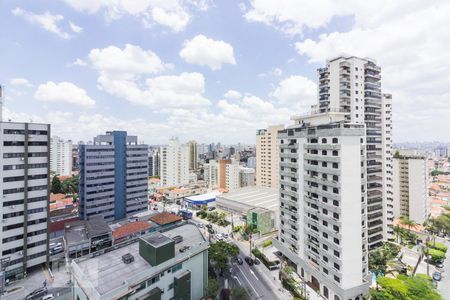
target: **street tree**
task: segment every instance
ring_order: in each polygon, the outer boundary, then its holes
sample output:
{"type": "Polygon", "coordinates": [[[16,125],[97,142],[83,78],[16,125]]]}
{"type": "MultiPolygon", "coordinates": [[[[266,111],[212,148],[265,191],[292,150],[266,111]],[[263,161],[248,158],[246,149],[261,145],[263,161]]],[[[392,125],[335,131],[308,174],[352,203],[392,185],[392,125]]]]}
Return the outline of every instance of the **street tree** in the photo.
{"type": "Polygon", "coordinates": [[[241,286],[237,287],[235,287],[231,289],[231,299],[234,300],[250,300],[250,294],[248,290],[241,286]]]}
{"type": "Polygon", "coordinates": [[[208,251],[208,255],[210,260],[213,264],[216,269],[222,274],[224,273],[227,268],[227,264],[229,259],[236,259],[239,254],[239,249],[236,245],[227,243],[223,241],[219,241],[211,244],[208,251]]]}
{"type": "Polygon", "coordinates": [[[62,192],[62,187],[61,182],[58,176],[54,176],[51,183],[51,192],[55,194],[58,194],[62,192]]]}

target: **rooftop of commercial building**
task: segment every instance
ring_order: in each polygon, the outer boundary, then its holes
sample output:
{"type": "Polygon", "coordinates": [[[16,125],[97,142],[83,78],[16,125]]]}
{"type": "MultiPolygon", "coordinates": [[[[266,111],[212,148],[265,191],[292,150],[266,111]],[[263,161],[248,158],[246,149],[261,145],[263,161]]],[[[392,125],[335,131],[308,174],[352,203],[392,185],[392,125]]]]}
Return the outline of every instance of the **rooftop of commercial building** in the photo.
{"type": "Polygon", "coordinates": [[[277,189],[271,188],[251,186],[236,190],[232,192],[222,194],[217,196],[217,203],[231,202],[235,205],[241,206],[243,210],[248,210],[257,207],[268,209],[274,211],[278,210],[279,206],[279,194],[277,189]]]}
{"type": "Polygon", "coordinates": [[[112,235],[115,239],[128,236],[132,234],[139,233],[144,231],[152,227],[153,226],[149,223],[144,221],[136,221],[128,223],[127,223],[113,230],[112,235]]]}
{"type": "MultiPolygon", "coordinates": [[[[101,296],[117,288],[132,282],[132,278],[136,278],[143,274],[151,273],[151,264],[139,255],[139,243],[137,241],[101,255],[84,260],[75,260],[74,262],[81,272],[82,280],[91,284],[101,296]],[[131,254],[134,258],[133,263],[125,264],[122,260],[122,255],[131,254]]],[[[151,243],[155,243],[160,240],[165,242],[170,241],[176,236],[181,236],[184,238],[179,243],[175,244],[175,257],[182,254],[181,249],[187,247],[194,247],[206,243],[206,241],[197,227],[191,224],[186,224],[161,233],[152,233],[141,237],[145,240],[151,243]]]]}
{"type": "Polygon", "coordinates": [[[76,245],[88,241],[90,238],[98,236],[107,234],[111,232],[110,228],[102,216],[98,216],[86,221],[85,220],[81,220],[65,224],[65,238],[69,246],[72,245],[76,245]]]}
{"type": "Polygon", "coordinates": [[[163,212],[161,213],[160,213],[151,217],[150,216],[150,220],[154,222],[159,225],[164,225],[177,222],[182,220],[182,217],[176,215],[168,212],[163,212]]]}

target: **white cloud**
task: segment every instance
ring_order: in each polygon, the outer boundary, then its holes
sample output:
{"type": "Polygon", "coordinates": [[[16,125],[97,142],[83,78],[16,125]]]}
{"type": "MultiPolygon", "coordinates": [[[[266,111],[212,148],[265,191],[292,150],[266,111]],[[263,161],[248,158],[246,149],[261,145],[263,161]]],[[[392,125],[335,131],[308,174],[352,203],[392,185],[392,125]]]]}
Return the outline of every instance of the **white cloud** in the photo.
{"type": "Polygon", "coordinates": [[[271,95],[278,99],[281,104],[294,105],[307,106],[315,103],[317,95],[317,87],[315,83],[307,78],[299,75],[297,76],[291,76],[285,79],[281,80],[271,95]]]}
{"type": "Polygon", "coordinates": [[[65,103],[90,108],[95,105],[95,101],[89,97],[84,89],[80,88],[72,83],[66,82],[55,83],[49,80],[46,84],[39,85],[33,97],[41,101],[48,102],[52,102],[65,103]]]}
{"type": "Polygon", "coordinates": [[[16,86],[21,86],[32,87],[33,85],[27,79],[23,78],[11,78],[9,81],[10,84],[16,86]]]}
{"type": "Polygon", "coordinates": [[[81,66],[85,66],[88,64],[85,61],[79,58],[77,58],[71,65],[81,66]]]}
{"type": "Polygon", "coordinates": [[[44,29],[57,35],[64,39],[68,39],[71,37],[68,33],[63,31],[58,25],[64,18],[62,15],[56,14],[56,15],[46,12],[43,14],[35,14],[22,9],[18,7],[12,10],[13,15],[17,16],[22,17],[27,21],[32,24],[38,25],[44,29]]]}
{"type": "Polygon", "coordinates": [[[228,91],[224,94],[224,98],[233,100],[234,98],[234,100],[239,99],[243,96],[242,95],[240,92],[234,90],[230,90],[228,91]]]}
{"type": "Polygon", "coordinates": [[[210,39],[202,35],[197,35],[191,40],[185,42],[183,49],[178,53],[186,62],[203,66],[207,66],[213,70],[220,70],[223,64],[236,64],[233,48],[231,45],[223,41],[210,39]]]}
{"type": "Polygon", "coordinates": [[[65,2],[76,10],[92,14],[97,13],[103,13],[108,20],[113,20],[118,19],[125,15],[130,15],[141,20],[144,25],[149,26],[155,23],[169,28],[176,32],[184,30],[191,19],[191,11],[196,10],[205,11],[208,7],[208,0],[142,0],[138,1],[134,0],[116,0],[112,1],[108,0],[65,0],[65,2]]]}
{"type": "Polygon", "coordinates": [[[72,22],[69,22],[70,27],[72,31],[76,33],[80,33],[83,29],[83,28],[79,26],[72,22]]]}
{"type": "Polygon", "coordinates": [[[106,75],[109,77],[125,79],[131,79],[137,76],[147,74],[153,74],[158,73],[172,67],[170,64],[164,64],[156,54],[150,50],[145,50],[138,46],[127,44],[123,50],[115,46],[111,46],[101,49],[92,49],[89,54],[89,58],[94,68],[98,70],[102,75],[106,75]]]}

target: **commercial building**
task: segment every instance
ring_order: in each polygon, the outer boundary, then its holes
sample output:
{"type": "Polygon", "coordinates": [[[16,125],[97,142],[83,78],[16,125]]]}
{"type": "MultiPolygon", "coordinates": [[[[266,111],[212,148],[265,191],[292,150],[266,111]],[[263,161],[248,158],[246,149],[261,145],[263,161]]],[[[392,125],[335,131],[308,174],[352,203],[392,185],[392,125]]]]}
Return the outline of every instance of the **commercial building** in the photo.
{"type": "Polygon", "coordinates": [[[125,299],[135,300],[140,299],[200,299],[204,297],[207,289],[208,279],[208,243],[195,225],[187,224],[161,233],[157,232],[143,236],[135,242],[98,256],[86,259],[74,260],[71,265],[71,274],[74,285],[74,298],[82,300],[125,299]]]}
{"type": "Polygon", "coordinates": [[[126,131],[112,131],[95,137],[92,145],[79,145],[80,172],[79,195],[80,203],[79,207],[80,219],[87,220],[93,216],[101,215],[108,221],[123,219],[137,212],[147,209],[148,185],[148,145],[138,144],[137,136],[128,136],[126,131]]]}
{"type": "Polygon", "coordinates": [[[368,220],[365,159],[366,155],[365,134],[365,124],[344,124],[346,113],[327,112],[303,117],[294,117],[295,124],[280,133],[280,231],[278,239],[273,242],[284,256],[296,266],[296,272],[326,299],[343,300],[362,300],[369,290],[368,273],[368,237],[367,228],[372,219],[368,220]]]}
{"type": "Polygon", "coordinates": [[[72,161],[73,163],[72,150],[73,150],[72,141],[65,141],[54,135],[51,139],[50,148],[50,170],[56,173],[56,175],[63,176],[71,176],[72,172],[72,161]]]}
{"type": "Polygon", "coordinates": [[[29,269],[48,262],[49,187],[50,157],[50,125],[44,124],[5,122],[0,122],[0,156],[1,160],[0,183],[0,203],[1,207],[0,222],[0,259],[7,261],[5,272],[6,278],[11,279],[21,278],[27,273],[29,269]]]}
{"type": "Polygon", "coordinates": [[[233,160],[232,163],[226,165],[225,176],[225,188],[229,191],[233,191],[240,188],[240,167],[237,161],[233,160]]]}
{"type": "Polygon", "coordinates": [[[318,69],[319,93],[318,103],[315,107],[317,112],[336,111],[345,111],[345,122],[366,125],[367,180],[368,206],[369,217],[371,221],[368,225],[369,233],[368,241],[370,250],[381,245],[382,241],[387,239],[393,234],[392,223],[394,218],[393,207],[392,174],[392,152],[391,148],[392,138],[392,96],[388,94],[382,94],[381,87],[381,69],[372,59],[365,59],[353,57],[339,57],[328,61],[326,67],[318,69]]]}
{"type": "Polygon", "coordinates": [[[227,189],[226,182],[226,175],[227,165],[231,164],[232,163],[231,159],[223,159],[219,160],[219,174],[218,178],[219,182],[219,188],[222,189],[227,189]]]}
{"type": "Polygon", "coordinates": [[[394,176],[394,216],[397,218],[401,216],[405,216],[419,224],[423,224],[428,215],[428,181],[427,160],[426,156],[418,155],[413,151],[399,150],[394,156],[393,162],[394,166],[393,174],[394,176]]]}
{"type": "Polygon", "coordinates": [[[164,186],[178,186],[185,185],[189,183],[189,147],[186,145],[181,145],[177,138],[172,138],[167,146],[161,147],[160,151],[161,159],[161,163],[160,174],[162,182],[164,186]]]}
{"type": "Polygon", "coordinates": [[[189,152],[189,170],[196,170],[198,166],[198,155],[197,142],[193,140],[188,142],[189,152]]]}
{"type": "Polygon", "coordinates": [[[256,136],[256,185],[262,187],[278,188],[279,182],[279,157],[278,153],[279,153],[277,142],[277,137],[278,131],[284,129],[284,125],[280,125],[276,126],[270,126],[266,129],[261,129],[257,131],[256,136]]]}
{"type": "Polygon", "coordinates": [[[279,208],[279,197],[277,189],[263,187],[249,186],[230,192],[222,194],[216,196],[216,207],[221,210],[228,212],[234,215],[239,216],[247,220],[248,225],[255,226],[261,225],[263,227],[256,227],[262,234],[276,230],[277,219],[279,208]]]}

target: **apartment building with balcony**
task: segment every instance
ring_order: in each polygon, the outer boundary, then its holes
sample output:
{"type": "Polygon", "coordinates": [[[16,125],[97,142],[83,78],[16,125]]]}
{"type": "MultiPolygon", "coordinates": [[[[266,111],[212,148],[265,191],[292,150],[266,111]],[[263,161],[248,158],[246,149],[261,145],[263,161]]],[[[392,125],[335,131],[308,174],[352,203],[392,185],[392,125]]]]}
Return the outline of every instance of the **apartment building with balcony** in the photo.
{"type": "Polygon", "coordinates": [[[265,187],[277,188],[279,183],[278,178],[278,150],[277,139],[278,131],[284,129],[284,125],[277,125],[275,126],[270,126],[266,129],[258,129],[256,135],[256,186],[265,187]]]}
{"type": "Polygon", "coordinates": [[[73,148],[72,141],[65,141],[60,138],[54,135],[51,139],[50,148],[50,170],[54,172],[57,176],[71,176],[72,172],[72,162],[73,164],[72,152],[73,148]]]}
{"type": "Polygon", "coordinates": [[[94,138],[93,145],[79,145],[79,165],[80,171],[79,194],[80,204],[79,209],[80,219],[87,220],[96,215],[102,215],[106,221],[120,220],[147,209],[148,195],[148,145],[138,144],[138,136],[128,136],[126,131],[112,131],[94,138]]]}
{"type": "Polygon", "coordinates": [[[401,150],[395,155],[393,164],[394,166],[394,178],[393,182],[394,188],[394,215],[397,219],[401,216],[405,216],[419,224],[423,224],[428,215],[428,181],[427,158],[422,155],[417,155],[416,151],[406,150],[401,150]]]}
{"type": "Polygon", "coordinates": [[[50,156],[50,125],[44,124],[5,122],[0,122],[0,155],[1,161],[0,178],[0,212],[0,259],[6,260],[5,274],[7,279],[15,279],[22,278],[32,268],[48,263],[49,188],[50,156]]]}
{"type": "Polygon", "coordinates": [[[368,202],[368,212],[373,221],[369,223],[369,249],[375,248],[392,235],[393,212],[392,171],[392,152],[391,147],[392,139],[392,96],[388,94],[382,94],[381,85],[381,68],[371,59],[361,58],[353,57],[339,57],[328,61],[326,67],[318,69],[319,95],[318,103],[315,107],[319,113],[331,110],[337,110],[344,111],[346,122],[366,125],[367,182],[368,202]]]}
{"type": "Polygon", "coordinates": [[[189,159],[190,155],[189,146],[180,144],[178,138],[172,138],[167,146],[160,147],[160,172],[161,180],[164,186],[180,186],[189,184],[189,159]]]}
{"type": "Polygon", "coordinates": [[[367,184],[365,124],[350,124],[345,122],[346,112],[324,112],[308,116],[294,118],[295,124],[280,132],[278,137],[280,146],[280,189],[280,226],[278,239],[274,240],[274,244],[289,261],[296,266],[296,272],[326,299],[341,300],[362,300],[368,291],[368,225],[374,218],[368,220],[367,203],[367,184]]]}

